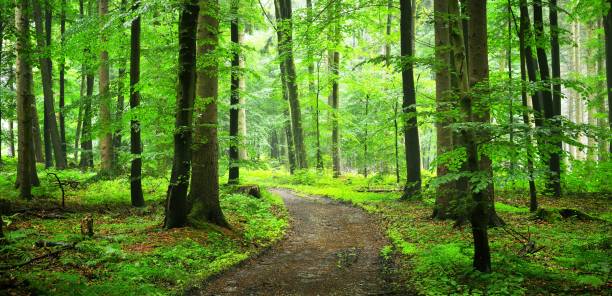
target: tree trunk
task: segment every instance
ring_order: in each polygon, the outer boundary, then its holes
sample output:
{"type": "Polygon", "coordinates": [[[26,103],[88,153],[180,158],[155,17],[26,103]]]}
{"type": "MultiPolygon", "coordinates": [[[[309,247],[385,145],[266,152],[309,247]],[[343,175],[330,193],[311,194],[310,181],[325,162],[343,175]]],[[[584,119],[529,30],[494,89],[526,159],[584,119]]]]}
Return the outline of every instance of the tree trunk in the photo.
{"type": "Polygon", "coordinates": [[[331,75],[333,78],[330,98],[332,111],[331,117],[332,133],[332,142],[331,146],[332,152],[332,158],[333,174],[334,178],[340,177],[341,173],[340,148],[339,121],[339,86],[338,82],[339,70],[339,52],[330,51],[330,65],[331,75]]]}
{"type": "MultiPolygon", "coordinates": [[[[436,141],[437,148],[436,153],[438,158],[453,149],[453,141],[452,132],[450,126],[451,121],[447,114],[450,109],[450,96],[451,84],[449,67],[450,63],[450,36],[449,23],[448,0],[434,0],[435,39],[435,56],[437,68],[435,66],[436,76],[435,80],[436,86],[436,111],[438,115],[436,119],[436,132],[437,136],[436,141]]],[[[434,210],[432,216],[437,219],[446,219],[450,216],[450,204],[454,189],[452,183],[448,182],[439,186],[436,191],[436,198],[434,210]]],[[[438,178],[442,177],[448,173],[448,165],[439,162],[436,169],[438,178]]]]}
{"type": "MultiPolygon", "coordinates": [[[[534,160],[531,133],[531,124],[528,110],[527,89],[526,57],[525,52],[526,52],[525,35],[525,29],[529,27],[528,22],[524,24],[524,16],[521,11],[521,21],[519,29],[519,47],[521,79],[521,93],[522,105],[524,109],[522,113],[522,119],[526,127],[525,132],[525,146],[527,154],[527,164],[530,201],[530,212],[536,212],[538,207],[536,187],[535,184],[533,158],[534,160]]],[[[532,100],[536,100],[537,93],[532,93],[532,100]]]]}
{"type": "MultiPolygon", "coordinates": [[[[486,0],[469,0],[467,7],[467,13],[470,17],[468,23],[468,27],[469,36],[467,41],[469,57],[469,87],[477,90],[479,84],[487,83],[488,79],[488,57],[487,34],[486,0]]],[[[469,187],[474,204],[471,210],[470,219],[474,241],[474,254],[473,267],[480,272],[491,272],[491,262],[487,230],[490,217],[490,208],[492,204],[488,198],[486,192],[474,190],[474,184],[470,184],[469,187]]],[[[467,162],[468,171],[473,174],[478,172],[487,171],[488,173],[488,168],[482,166],[482,158],[479,165],[478,154],[478,148],[474,135],[475,131],[462,131],[463,139],[466,149],[468,159],[467,162]]],[[[474,94],[462,96],[462,109],[468,121],[482,121],[478,116],[474,116],[472,105],[475,98],[474,94]]],[[[462,68],[455,67],[455,71],[462,68]]],[[[477,95],[487,95],[487,91],[486,93],[477,95]]],[[[460,61],[455,60],[455,64],[460,61]]],[[[457,59],[457,52],[455,56],[457,59]]]]}
{"type": "Polygon", "coordinates": [[[404,122],[404,134],[406,165],[407,178],[402,197],[404,199],[419,197],[421,192],[420,155],[419,137],[417,120],[416,97],[412,60],[407,62],[404,60],[413,58],[413,37],[412,35],[414,22],[412,15],[411,0],[400,0],[400,22],[401,44],[403,100],[402,106],[404,122]]]}
{"type": "Polygon", "coordinates": [[[81,146],[81,152],[80,167],[83,169],[89,168],[93,168],[93,155],[92,132],[92,117],[93,113],[92,108],[92,101],[94,82],[94,77],[93,73],[86,73],[86,95],[84,105],[84,110],[82,127],[81,146]]]}
{"type": "Polygon", "coordinates": [[[239,25],[238,14],[239,2],[237,1],[231,1],[231,12],[230,31],[232,47],[231,73],[230,94],[230,102],[229,119],[230,117],[229,128],[230,143],[229,150],[229,174],[228,184],[239,184],[239,169],[240,163],[239,150],[240,142],[238,126],[239,119],[240,91],[241,70],[240,67],[240,54],[239,25]]]}
{"type": "Polygon", "coordinates": [[[15,150],[15,143],[14,128],[14,124],[12,119],[10,119],[9,122],[9,131],[8,129],[9,137],[9,152],[11,157],[15,157],[16,153],[15,150]]]}
{"type": "Polygon", "coordinates": [[[76,164],[80,162],[78,156],[81,133],[82,128],[83,116],[83,107],[85,99],[85,89],[86,85],[85,78],[85,70],[83,66],[81,69],[80,85],[80,89],[78,105],[77,125],[75,133],[74,152],[74,163],[76,164]]]}
{"type": "MultiPolygon", "coordinates": [[[[179,32],[179,44],[178,79],[176,109],[176,116],[174,136],[174,153],[173,164],[167,199],[166,213],[164,227],[168,229],[185,226],[187,222],[188,206],[187,202],[192,156],[192,124],[196,77],[196,33],[198,26],[198,18],[199,8],[197,0],[182,0],[181,7],[178,32],[179,32]]],[[[201,180],[217,183],[218,178],[198,179],[195,183],[205,183],[201,180]]],[[[198,119],[199,124],[202,117],[200,115],[198,119]]],[[[209,96],[201,96],[207,98],[209,96]]]]}
{"type": "MultiPolygon", "coordinates": [[[[107,38],[106,34],[102,29],[101,34],[100,45],[101,49],[99,55],[100,64],[98,69],[99,75],[99,96],[100,104],[99,117],[100,129],[99,138],[101,157],[101,172],[104,174],[112,174],[113,166],[113,148],[111,128],[110,93],[109,95],[109,60],[108,51],[106,50],[107,44],[107,38]]],[[[107,21],[108,7],[108,0],[99,0],[99,16],[103,24],[107,21]]]]}
{"type": "Polygon", "coordinates": [[[275,0],[275,8],[277,20],[278,39],[279,53],[280,59],[284,61],[285,65],[285,73],[291,121],[292,135],[294,139],[296,162],[299,169],[307,169],[307,157],[302,126],[300,106],[298,94],[297,78],[296,73],[293,55],[293,38],[292,13],[291,0],[275,0]]]}
{"type": "Polygon", "coordinates": [[[67,145],[66,140],[65,117],[65,52],[65,37],[64,37],[66,25],[66,0],[61,0],[60,24],[61,44],[61,56],[59,66],[59,116],[60,134],[63,156],[67,164],[67,145]]]}
{"type": "Polygon", "coordinates": [[[63,152],[61,139],[58,128],[54,107],[52,69],[50,46],[51,38],[51,13],[48,0],[44,2],[46,11],[45,22],[43,24],[43,15],[40,0],[35,0],[33,3],[33,10],[36,32],[36,42],[41,55],[39,59],[44,97],[44,123],[45,131],[44,135],[45,143],[45,154],[46,166],[49,167],[53,164],[53,155],[57,169],[64,169],[66,166],[66,160],[63,152]]]}
{"type": "Polygon", "coordinates": [[[364,141],[364,168],[363,166],[364,177],[368,178],[368,123],[369,99],[369,95],[366,95],[365,104],[365,115],[363,120],[365,129],[363,143],[364,141]]]}
{"type": "MultiPolygon", "coordinates": [[[[275,0],[275,13],[277,21],[277,26],[276,30],[278,43],[277,41],[279,59],[279,63],[282,95],[286,102],[291,101],[290,97],[288,81],[287,66],[288,59],[284,57],[286,54],[286,27],[287,23],[283,21],[281,10],[281,2],[285,0],[275,0]]],[[[284,107],[283,114],[287,121],[285,121],[285,129],[287,148],[287,153],[289,165],[289,170],[292,175],[294,172],[295,168],[299,166],[298,159],[294,147],[295,142],[294,131],[292,128],[291,105],[289,102],[286,107],[284,107]]]]}
{"type": "MultiPolygon", "coordinates": [[[[3,47],[4,29],[4,17],[3,12],[5,11],[0,11],[0,70],[2,70],[2,51],[3,47]]],[[[2,137],[3,139],[2,132],[2,109],[0,106],[0,166],[4,165],[3,164],[2,157],[2,137]]],[[[3,237],[1,230],[1,223],[2,225],[1,216],[1,211],[0,214],[0,238],[4,238],[3,237]]],[[[4,8],[3,6],[0,8],[4,8]]]]}
{"type": "Polygon", "coordinates": [[[34,96],[32,103],[32,112],[33,120],[32,125],[34,141],[34,150],[36,162],[41,163],[45,162],[45,158],[43,152],[43,145],[39,119],[38,114],[36,103],[36,99],[34,96]]]}
{"type": "Polygon", "coordinates": [[[19,144],[18,149],[19,154],[18,159],[17,182],[21,198],[29,199],[32,197],[31,188],[37,181],[37,177],[34,157],[33,128],[33,117],[31,104],[34,104],[34,96],[32,92],[33,77],[32,74],[32,66],[30,63],[30,54],[31,50],[30,45],[29,20],[28,12],[30,12],[29,1],[18,1],[15,7],[16,51],[16,71],[17,89],[16,93],[17,101],[18,137],[19,144]]]}
{"type": "MultiPolygon", "coordinates": [[[[608,121],[609,127],[612,131],[612,6],[608,11],[603,21],[605,38],[605,42],[606,70],[606,74],[608,109],[608,121]]],[[[612,139],[610,139],[609,152],[612,153],[612,139]]],[[[610,1],[607,2],[610,3],[610,1]]]]}
{"type": "MultiPolygon", "coordinates": [[[[239,98],[238,119],[238,133],[240,144],[238,148],[239,154],[239,159],[242,161],[248,160],[247,143],[247,125],[246,102],[246,98],[242,94],[239,98]]],[[[243,69],[245,69],[245,58],[243,55],[239,60],[239,69],[241,69],[240,76],[239,87],[240,93],[244,93],[246,90],[246,82],[244,73],[243,69]]],[[[238,32],[238,44],[242,44],[243,36],[244,32],[240,29],[238,32]]]]}
{"type": "MultiPolygon", "coordinates": [[[[130,149],[131,157],[130,186],[131,204],[135,207],[141,207],[145,205],[141,181],[142,177],[142,146],[140,132],[140,123],[137,117],[133,115],[130,124],[130,149]]],[[[141,16],[139,15],[133,19],[131,24],[130,76],[130,109],[134,111],[138,109],[140,102],[140,91],[137,89],[140,77],[140,45],[141,23],[141,16]]],[[[138,0],[133,0],[133,10],[137,11],[140,3],[138,0]]]]}
{"type": "Polygon", "coordinates": [[[229,227],[221,210],[219,198],[219,185],[218,164],[219,152],[217,134],[218,117],[217,112],[218,86],[218,60],[215,54],[219,41],[219,21],[217,17],[219,13],[219,5],[218,0],[200,0],[200,12],[197,28],[197,37],[198,42],[197,51],[199,57],[209,57],[209,62],[197,69],[197,97],[199,101],[196,108],[198,114],[195,127],[195,137],[193,153],[193,169],[190,196],[192,207],[189,217],[190,223],[196,226],[203,222],[209,222],[225,227],[229,227]]]}
{"type": "Polygon", "coordinates": [[[549,168],[551,175],[549,182],[549,190],[553,192],[554,196],[561,197],[561,182],[560,178],[561,172],[561,155],[563,148],[561,138],[561,126],[562,122],[560,117],[561,115],[561,86],[560,81],[561,77],[560,62],[559,28],[558,21],[558,11],[557,0],[550,0],[549,4],[550,6],[549,11],[551,38],[551,52],[552,88],[552,112],[551,116],[552,120],[552,140],[551,140],[554,150],[551,154],[549,162],[549,168]]]}

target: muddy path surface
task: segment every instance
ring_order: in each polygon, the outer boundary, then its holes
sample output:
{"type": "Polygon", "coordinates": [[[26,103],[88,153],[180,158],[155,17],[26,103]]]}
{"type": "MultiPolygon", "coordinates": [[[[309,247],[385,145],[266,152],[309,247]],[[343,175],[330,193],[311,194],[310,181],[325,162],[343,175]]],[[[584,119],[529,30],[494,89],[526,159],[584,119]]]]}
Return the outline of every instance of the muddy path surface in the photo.
{"type": "Polygon", "coordinates": [[[274,189],[270,192],[282,196],[291,217],[292,225],[286,239],[274,246],[265,253],[209,281],[202,290],[186,292],[190,295],[396,295],[403,294],[392,288],[389,277],[383,271],[383,263],[380,257],[380,249],[385,245],[386,241],[375,221],[360,209],[325,198],[312,196],[299,197],[290,191],[282,189],[274,189]]]}

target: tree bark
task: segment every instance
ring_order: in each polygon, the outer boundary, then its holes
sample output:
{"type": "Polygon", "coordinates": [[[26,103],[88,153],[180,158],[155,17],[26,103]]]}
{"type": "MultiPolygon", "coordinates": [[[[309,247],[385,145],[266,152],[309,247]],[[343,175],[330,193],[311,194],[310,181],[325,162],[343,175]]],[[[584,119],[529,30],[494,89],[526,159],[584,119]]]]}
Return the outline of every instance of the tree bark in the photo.
{"type": "Polygon", "coordinates": [[[82,169],[93,168],[94,164],[93,159],[92,126],[92,117],[93,113],[92,108],[92,101],[94,82],[94,77],[93,73],[89,72],[86,75],[86,93],[84,105],[83,121],[82,125],[81,148],[81,153],[80,166],[82,169]]]}
{"type": "Polygon", "coordinates": [[[32,90],[33,79],[32,72],[32,66],[30,63],[31,51],[30,44],[29,17],[28,13],[30,10],[29,1],[18,1],[15,7],[16,49],[16,71],[17,89],[16,93],[17,99],[18,141],[18,158],[17,183],[21,197],[28,199],[32,198],[31,188],[37,181],[34,153],[33,132],[32,125],[33,117],[31,104],[34,104],[34,96],[32,90]]]}
{"type": "MultiPolygon", "coordinates": [[[[179,43],[178,82],[176,98],[176,118],[174,134],[174,159],[172,165],[172,172],[168,193],[164,228],[184,227],[187,223],[187,214],[189,210],[187,203],[187,191],[189,187],[189,174],[191,170],[191,158],[193,105],[195,97],[196,71],[196,33],[198,26],[198,13],[200,9],[197,0],[182,0],[179,22],[179,43]]],[[[209,182],[215,182],[219,178],[210,178],[209,182]]],[[[204,183],[199,178],[198,182],[204,183]]]]}
{"type": "MultiPolygon", "coordinates": [[[[438,158],[453,149],[453,141],[452,132],[449,125],[451,121],[448,117],[448,112],[450,109],[450,104],[449,100],[450,96],[451,84],[449,67],[450,63],[450,51],[449,53],[450,42],[448,0],[435,0],[434,5],[435,37],[435,56],[436,62],[435,66],[436,100],[436,111],[438,115],[436,119],[437,149],[436,153],[438,158]]],[[[451,216],[450,209],[450,203],[454,188],[453,184],[449,182],[439,186],[436,191],[436,198],[434,210],[432,216],[437,219],[446,219],[451,216]]],[[[438,178],[448,174],[448,165],[439,162],[436,169],[438,178]]]]}
{"type": "MultiPolygon", "coordinates": [[[[526,58],[525,29],[529,27],[528,22],[524,23],[524,16],[521,12],[521,18],[519,30],[519,47],[521,79],[521,93],[522,105],[524,109],[521,116],[526,127],[525,132],[525,145],[527,157],[527,165],[530,200],[530,212],[534,212],[538,210],[537,193],[535,183],[533,159],[534,160],[531,133],[531,124],[528,109],[529,109],[527,97],[527,87],[526,58]]],[[[537,100],[537,92],[531,94],[533,101],[537,100]]]]}
{"type": "MultiPolygon", "coordinates": [[[[130,148],[131,158],[130,183],[130,193],[132,206],[137,207],[141,207],[145,205],[141,181],[142,177],[142,147],[140,131],[140,123],[137,117],[133,115],[130,124],[130,148]]],[[[140,93],[138,89],[138,85],[140,78],[140,45],[141,23],[141,16],[139,15],[133,19],[131,24],[130,61],[130,109],[137,112],[140,102],[140,93]]],[[[140,0],[133,0],[133,10],[137,11],[140,3],[140,0]]]]}
{"type": "Polygon", "coordinates": [[[554,145],[554,150],[550,157],[549,164],[549,169],[552,175],[549,186],[555,197],[561,197],[561,182],[560,178],[561,172],[561,155],[563,148],[561,138],[561,126],[562,122],[560,117],[561,115],[561,86],[560,81],[561,77],[560,58],[559,32],[560,30],[558,22],[558,11],[557,0],[549,0],[549,12],[551,39],[551,52],[552,88],[552,138],[552,145],[554,145]]]}
{"type": "Polygon", "coordinates": [[[217,112],[218,88],[218,59],[215,52],[219,42],[219,22],[218,18],[219,12],[219,5],[218,0],[200,0],[200,13],[197,26],[197,38],[199,42],[197,47],[198,57],[209,61],[197,69],[197,95],[198,103],[196,109],[198,113],[195,128],[195,137],[193,153],[193,169],[190,196],[190,201],[193,205],[189,215],[189,222],[193,225],[198,225],[202,222],[209,222],[224,227],[229,227],[220,207],[219,194],[219,185],[218,164],[219,152],[217,136],[218,117],[217,112]]]}
{"type": "Polygon", "coordinates": [[[63,156],[67,164],[67,145],[66,140],[65,117],[65,52],[64,54],[65,46],[65,42],[66,14],[66,0],[61,0],[60,24],[61,44],[61,54],[59,66],[59,114],[60,136],[63,156]]]}
{"type": "Polygon", "coordinates": [[[43,21],[43,15],[40,0],[35,0],[33,3],[33,10],[36,32],[36,38],[37,46],[40,52],[39,61],[43,88],[44,100],[44,125],[45,131],[44,135],[45,143],[45,155],[46,167],[53,166],[53,159],[55,160],[55,164],[58,169],[64,169],[66,166],[66,160],[63,152],[61,139],[58,128],[54,107],[54,99],[52,87],[53,86],[52,73],[52,65],[50,56],[51,28],[51,14],[48,0],[44,1],[46,13],[44,24],[43,21]]]}
{"type": "MultiPolygon", "coordinates": [[[[99,55],[100,64],[98,69],[99,75],[99,98],[100,102],[99,117],[100,129],[99,138],[101,157],[101,172],[104,174],[112,174],[113,166],[113,146],[111,128],[111,116],[110,105],[109,82],[109,60],[108,51],[106,50],[107,44],[107,37],[105,32],[101,31],[100,45],[101,49],[99,55]]],[[[107,20],[108,8],[108,0],[99,0],[99,17],[103,23],[107,20]]]]}
{"type": "MultiPolygon", "coordinates": [[[[543,82],[544,88],[542,95],[544,101],[543,108],[545,121],[544,125],[552,131],[553,135],[555,129],[553,120],[555,108],[551,92],[551,83],[547,57],[545,49],[542,45],[544,38],[544,30],[543,21],[542,0],[533,0],[534,22],[534,32],[538,64],[541,81],[543,82]]],[[[560,158],[557,143],[553,136],[548,142],[551,147],[545,150],[553,150],[542,154],[547,160],[549,166],[549,170],[546,185],[546,191],[556,197],[561,197],[560,172],[560,158]]]]}
{"type": "MultiPolygon", "coordinates": [[[[606,70],[606,74],[608,109],[608,121],[609,127],[612,131],[612,3],[611,6],[604,18],[603,22],[604,28],[605,42],[606,70]]],[[[612,138],[609,145],[609,152],[612,153],[612,138]]],[[[608,4],[610,1],[608,0],[608,4]]]]}
{"type": "Polygon", "coordinates": [[[239,2],[237,0],[231,1],[230,16],[231,14],[230,30],[232,49],[230,93],[230,102],[229,119],[230,117],[229,128],[230,143],[229,150],[229,174],[228,184],[239,184],[239,175],[240,159],[239,150],[240,142],[238,126],[239,119],[240,93],[240,79],[241,81],[240,56],[239,25],[238,14],[239,2]]]}
{"type": "Polygon", "coordinates": [[[293,33],[291,0],[275,0],[275,8],[277,20],[277,29],[281,34],[277,33],[280,59],[285,61],[285,71],[287,90],[290,112],[292,135],[294,139],[296,162],[299,169],[307,169],[307,157],[302,126],[300,106],[298,94],[297,79],[293,55],[293,40],[292,33],[293,33]]]}
{"type": "Polygon", "coordinates": [[[402,197],[402,199],[406,199],[414,197],[419,197],[421,192],[420,155],[419,135],[418,131],[416,101],[416,95],[412,61],[405,61],[413,58],[413,36],[412,36],[414,21],[412,15],[411,0],[400,0],[400,28],[401,38],[402,78],[403,100],[402,106],[404,126],[404,134],[406,165],[407,178],[402,197]]]}
{"type": "Polygon", "coordinates": [[[329,40],[333,47],[333,48],[328,49],[328,61],[331,80],[331,90],[329,98],[329,104],[332,109],[330,121],[331,121],[332,136],[331,143],[333,177],[336,178],[340,176],[342,170],[341,166],[340,143],[339,118],[339,69],[340,55],[335,47],[339,46],[341,41],[340,23],[339,18],[341,17],[340,12],[340,1],[337,1],[328,8],[328,18],[330,22],[328,36],[329,40]]]}
{"type": "MultiPolygon", "coordinates": [[[[467,5],[467,13],[470,17],[468,24],[468,28],[469,36],[467,41],[469,58],[469,87],[478,92],[478,85],[488,83],[488,56],[487,33],[486,0],[470,0],[467,5]]],[[[487,197],[488,193],[474,189],[474,184],[470,184],[470,188],[471,194],[474,204],[471,210],[470,219],[474,241],[474,252],[473,267],[480,272],[491,272],[491,264],[490,251],[488,243],[488,227],[491,209],[493,205],[487,197]]],[[[463,131],[463,141],[466,146],[468,159],[467,162],[468,172],[473,173],[485,171],[488,172],[490,167],[482,167],[482,160],[478,161],[478,147],[475,141],[475,131],[463,131]]],[[[475,116],[472,107],[473,102],[477,100],[473,91],[471,95],[463,96],[461,104],[466,117],[470,121],[481,121],[482,118],[475,116]]],[[[487,91],[483,94],[477,94],[485,96],[489,93],[487,91]]]]}
{"type": "MultiPolygon", "coordinates": [[[[189,210],[187,202],[192,156],[192,124],[196,77],[196,33],[198,26],[198,18],[199,8],[197,0],[182,0],[179,22],[179,44],[178,79],[176,109],[176,116],[174,136],[174,153],[173,164],[167,199],[166,213],[164,227],[168,229],[185,226],[187,222],[187,215],[189,210]]],[[[218,178],[205,179],[214,183],[218,178]]],[[[197,182],[205,183],[199,178],[197,182]]]]}

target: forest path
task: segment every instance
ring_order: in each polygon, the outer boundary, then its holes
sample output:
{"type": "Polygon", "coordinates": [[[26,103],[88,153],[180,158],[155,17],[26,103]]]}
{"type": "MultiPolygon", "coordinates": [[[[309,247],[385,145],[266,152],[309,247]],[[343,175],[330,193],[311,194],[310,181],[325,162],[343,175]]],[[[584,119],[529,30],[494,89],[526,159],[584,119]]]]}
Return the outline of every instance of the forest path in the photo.
{"type": "Polygon", "coordinates": [[[286,189],[272,189],[271,192],[282,197],[291,216],[292,226],[285,239],[260,256],[249,260],[239,267],[231,270],[210,281],[202,291],[188,291],[187,295],[395,295],[383,272],[383,263],[379,254],[386,241],[375,221],[362,210],[355,207],[325,198],[312,196],[299,197],[286,189]]]}

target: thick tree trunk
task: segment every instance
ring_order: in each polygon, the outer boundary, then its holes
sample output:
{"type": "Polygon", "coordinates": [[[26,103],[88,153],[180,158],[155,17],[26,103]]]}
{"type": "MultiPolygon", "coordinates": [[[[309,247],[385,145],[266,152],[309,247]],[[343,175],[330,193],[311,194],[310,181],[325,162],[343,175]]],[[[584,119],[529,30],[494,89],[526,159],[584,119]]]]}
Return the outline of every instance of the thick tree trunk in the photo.
{"type": "MultiPolygon", "coordinates": [[[[140,207],[145,205],[142,187],[142,146],[140,132],[140,123],[137,117],[133,115],[130,124],[130,151],[131,155],[130,186],[131,204],[135,207],[140,207]]],[[[140,78],[140,45],[141,23],[141,16],[139,15],[132,20],[131,27],[130,74],[130,109],[134,111],[138,109],[140,102],[140,93],[137,89],[140,78]]],[[[137,10],[140,3],[138,0],[133,0],[133,10],[137,10]]]]}
{"type": "Polygon", "coordinates": [[[51,14],[48,1],[45,1],[46,10],[45,23],[43,23],[43,15],[40,0],[35,0],[33,3],[33,10],[36,32],[36,38],[37,46],[41,54],[39,59],[44,98],[44,125],[45,153],[46,167],[52,166],[54,157],[56,167],[63,170],[66,166],[66,160],[64,156],[60,134],[58,129],[54,106],[52,71],[52,65],[50,56],[51,28],[51,14]]]}
{"type": "Polygon", "coordinates": [[[239,149],[240,143],[238,125],[239,120],[240,90],[240,82],[241,78],[240,67],[240,56],[239,27],[238,12],[239,2],[237,1],[231,1],[231,8],[230,37],[232,43],[231,78],[230,88],[229,133],[230,138],[229,155],[229,174],[228,184],[239,184],[239,170],[240,164],[239,149]]]}
{"type": "Polygon", "coordinates": [[[18,138],[19,144],[18,148],[19,154],[18,159],[17,180],[17,184],[20,190],[20,197],[28,199],[32,198],[31,188],[37,181],[36,167],[35,167],[33,135],[32,134],[33,118],[32,113],[33,109],[31,106],[34,102],[34,96],[32,92],[33,77],[32,74],[32,66],[30,63],[31,50],[30,45],[29,20],[28,12],[30,12],[29,1],[18,1],[15,10],[16,46],[16,71],[17,89],[16,93],[17,101],[18,138]]]}
{"type": "MultiPolygon", "coordinates": [[[[99,58],[100,62],[98,70],[99,74],[99,101],[100,99],[99,116],[100,129],[99,136],[99,142],[101,157],[101,172],[105,174],[112,174],[113,166],[113,148],[111,126],[110,95],[109,92],[109,60],[108,51],[106,50],[107,44],[107,37],[105,32],[101,32],[101,38],[100,42],[101,50],[99,54],[99,58]]],[[[103,24],[106,21],[108,12],[108,0],[99,0],[99,16],[103,24]]]]}
{"type": "Polygon", "coordinates": [[[402,74],[403,103],[402,103],[404,130],[405,154],[407,178],[402,197],[402,199],[406,199],[420,196],[421,191],[420,156],[420,149],[417,119],[416,99],[416,95],[412,62],[407,62],[404,60],[413,58],[413,38],[412,33],[414,24],[412,15],[411,0],[400,0],[400,26],[401,40],[402,74]]]}
{"type": "Polygon", "coordinates": [[[197,51],[199,57],[209,57],[209,62],[197,69],[197,99],[201,101],[196,106],[198,115],[195,127],[195,137],[193,153],[193,169],[190,196],[192,207],[189,217],[190,223],[196,226],[203,222],[209,222],[225,227],[229,227],[220,208],[218,164],[219,152],[217,134],[218,117],[217,112],[218,88],[218,60],[215,54],[219,41],[219,22],[217,18],[219,14],[219,5],[218,0],[200,0],[200,12],[197,28],[197,38],[198,42],[197,51]]]}
{"type": "MultiPolygon", "coordinates": [[[[437,149],[436,153],[438,158],[444,154],[452,150],[453,144],[452,132],[450,126],[451,121],[447,114],[450,109],[450,94],[451,84],[449,67],[450,63],[450,54],[449,50],[450,44],[449,16],[448,7],[448,0],[434,0],[435,37],[436,77],[435,81],[436,85],[436,109],[438,116],[436,119],[436,139],[437,149]]],[[[453,195],[454,187],[450,182],[445,184],[441,184],[436,191],[436,198],[433,217],[437,219],[446,219],[452,216],[450,212],[450,203],[453,195]]],[[[448,173],[448,166],[440,162],[436,167],[437,177],[442,177],[448,173]]]]}
{"type": "MultiPolygon", "coordinates": [[[[198,26],[198,18],[199,8],[197,0],[182,0],[179,22],[179,45],[178,78],[176,109],[176,116],[174,136],[174,153],[173,164],[167,199],[166,213],[164,227],[168,228],[184,227],[187,223],[187,215],[189,210],[187,202],[187,196],[189,185],[192,157],[192,124],[196,77],[196,33],[198,26]]],[[[207,182],[217,182],[218,178],[208,178],[207,182]]],[[[206,183],[201,179],[197,179],[196,183],[206,183]]],[[[202,117],[199,116],[198,123],[202,117]]]]}
{"type": "Polygon", "coordinates": [[[292,13],[291,0],[275,0],[275,8],[277,20],[278,39],[279,53],[280,59],[284,61],[285,67],[286,84],[290,111],[292,134],[294,139],[296,162],[299,169],[307,169],[307,157],[302,126],[300,106],[298,94],[297,79],[293,55],[293,38],[292,13]]]}
{"type": "MultiPolygon", "coordinates": [[[[478,91],[478,84],[488,83],[488,56],[487,33],[486,0],[469,0],[467,7],[467,13],[470,17],[468,24],[469,37],[467,41],[469,57],[469,87],[478,92],[480,96],[486,96],[489,92],[478,91]]],[[[468,184],[474,204],[469,214],[474,242],[474,254],[473,267],[480,272],[491,272],[491,262],[487,230],[489,222],[492,204],[486,191],[476,191],[474,184],[468,184]]],[[[471,174],[490,170],[482,165],[482,158],[479,164],[478,155],[478,148],[475,137],[475,131],[462,131],[463,139],[467,153],[467,168],[471,174]]],[[[461,103],[464,114],[469,121],[481,121],[480,116],[474,116],[471,104],[479,99],[473,94],[464,96],[461,103]]]]}

